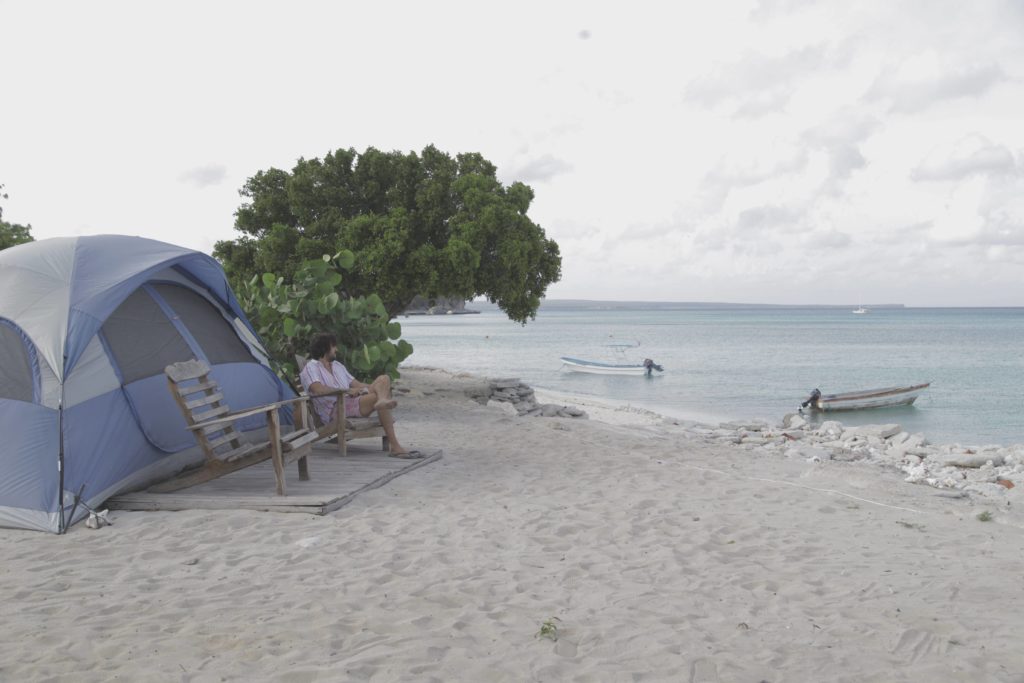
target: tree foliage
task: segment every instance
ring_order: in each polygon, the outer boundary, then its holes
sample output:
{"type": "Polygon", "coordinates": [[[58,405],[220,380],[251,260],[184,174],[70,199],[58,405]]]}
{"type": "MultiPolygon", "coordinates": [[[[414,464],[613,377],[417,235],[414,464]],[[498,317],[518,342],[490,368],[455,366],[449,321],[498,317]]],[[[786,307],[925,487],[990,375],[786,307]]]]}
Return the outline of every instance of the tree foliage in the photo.
{"type": "MultiPolygon", "coordinates": [[[[34,241],[34,239],[31,235],[31,225],[24,225],[10,223],[3,221],[3,207],[0,205],[0,250],[6,249],[13,246],[24,243],[34,241]]],[[[3,184],[0,184],[0,199],[7,199],[8,195],[3,192],[3,184]]]]}
{"type": "Polygon", "coordinates": [[[475,152],[452,157],[429,145],[420,153],[382,152],[371,147],[359,155],[351,148],[328,153],[323,159],[300,159],[290,173],[273,167],[248,179],[239,194],[247,200],[237,209],[235,227],[243,236],[233,241],[218,242],[214,251],[235,283],[267,270],[288,277],[305,260],[344,249],[353,251],[356,261],[344,284],[351,295],[379,294],[390,316],[397,315],[419,294],[428,298],[485,296],[519,323],[533,317],[548,286],[560,278],[561,259],[558,247],[526,214],[535,195],[530,187],[517,181],[506,187],[497,179],[495,166],[475,152]]]}
{"type": "Polygon", "coordinates": [[[286,278],[270,272],[255,275],[236,290],[241,305],[260,336],[284,379],[289,380],[299,375],[295,355],[306,356],[313,336],[320,332],[332,332],[338,337],[338,360],[358,377],[371,378],[385,373],[398,378],[397,365],[412,353],[412,345],[401,339],[401,324],[390,321],[381,298],[374,294],[366,297],[341,297],[338,293],[344,280],[342,272],[351,268],[354,258],[350,251],[341,252],[300,263],[293,276],[286,278]]]}

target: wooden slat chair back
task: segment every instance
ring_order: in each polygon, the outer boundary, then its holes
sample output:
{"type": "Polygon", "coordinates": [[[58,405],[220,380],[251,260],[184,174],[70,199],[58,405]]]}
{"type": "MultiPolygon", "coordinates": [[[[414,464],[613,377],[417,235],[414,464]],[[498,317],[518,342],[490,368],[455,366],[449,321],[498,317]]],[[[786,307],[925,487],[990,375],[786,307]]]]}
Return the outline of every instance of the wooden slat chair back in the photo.
{"type": "MultiPolygon", "coordinates": [[[[347,456],[347,442],[352,439],[381,437],[382,450],[389,451],[389,441],[377,415],[364,418],[343,417],[343,398],[346,390],[340,390],[319,396],[335,396],[340,408],[335,411],[335,421],[325,425],[311,405],[302,404],[300,411],[301,425],[317,432],[319,441],[326,441],[337,437],[338,455],[347,456]]],[[[296,354],[295,358],[300,374],[308,359],[296,354]]],[[[301,396],[309,396],[305,392],[301,396]]]]}
{"type": "Polygon", "coordinates": [[[184,415],[188,429],[193,433],[206,459],[201,467],[149,488],[154,492],[170,492],[205,482],[268,459],[273,461],[277,495],[285,495],[284,465],[297,460],[300,480],[309,480],[307,457],[319,435],[310,429],[298,429],[282,436],[279,411],[284,406],[298,404],[300,413],[306,409],[307,397],[300,397],[232,413],[223,399],[223,395],[206,362],[195,359],[166,366],[165,373],[172,396],[184,415]],[[253,443],[245,441],[235,429],[234,422],[242,418],[262,414],[267,419],[268,441],[253,443]]]}

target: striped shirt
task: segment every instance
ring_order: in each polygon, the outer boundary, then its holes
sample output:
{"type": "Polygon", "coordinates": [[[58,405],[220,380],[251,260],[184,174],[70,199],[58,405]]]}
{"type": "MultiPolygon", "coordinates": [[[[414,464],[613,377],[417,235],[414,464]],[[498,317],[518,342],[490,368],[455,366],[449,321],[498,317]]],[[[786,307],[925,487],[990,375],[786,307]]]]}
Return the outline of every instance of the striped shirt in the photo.
{"type": "MultiPolygon", "coordinates": [[[[307,362],[299,377],[304,390],[308,392],[311,385],[318,382],[331,389],[349,389],[354,378],[340,362],[332,361],[331,372],[327,370],[320,361],[312,360],[307,362]]],[[[332,412],[337,400],[337,396],[331,396],[322,398],[312,397],[313,405],[323,425],[331,422],[332,412]]]]}

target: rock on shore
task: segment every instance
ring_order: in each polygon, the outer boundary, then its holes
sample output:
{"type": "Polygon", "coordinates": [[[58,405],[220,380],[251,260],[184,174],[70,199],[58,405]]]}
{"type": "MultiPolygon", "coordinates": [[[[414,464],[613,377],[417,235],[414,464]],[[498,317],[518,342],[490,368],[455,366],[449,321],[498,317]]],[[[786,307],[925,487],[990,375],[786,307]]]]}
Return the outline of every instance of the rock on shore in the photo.
{"type": "Polygon", "coordinates": [[[896,469],[904,473],[906,482],[925,484],[936,488],[995,495],[1004,494],[1024,481],[1024,445],[967,447],[959,444],[932,445],[923,434],[906,432],[897,424],[862,425],[848,427],[837,421],[826,421],[814,426],[799,414],[787,414],[778,426],[763,422],[729,422],[713,427],[705,425],[687,428],[690,432],[708,439],[741,446],[749,450],[780,454],[789,458],[801,458],[808,461],[860,461],[896,469]]]}
{"type": "Polygon", "coordinates": [[[534,390],[516,378],[501,378],[488,381],[487,392],[477,392],[472,397],[482,404],[503,410],[511,416],[546,417],[587,418],[587,413],[575,406],[552,404],[539,404],[536,399],[534,390]]]}

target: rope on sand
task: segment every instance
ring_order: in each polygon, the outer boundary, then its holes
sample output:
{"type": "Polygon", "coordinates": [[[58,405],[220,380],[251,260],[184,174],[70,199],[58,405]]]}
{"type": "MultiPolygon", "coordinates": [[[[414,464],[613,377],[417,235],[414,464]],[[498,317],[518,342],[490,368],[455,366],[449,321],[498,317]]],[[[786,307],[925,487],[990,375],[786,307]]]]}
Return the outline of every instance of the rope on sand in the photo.
{"type": "Polygon", "coordinates": [[[856,496],[840,491],[832,489],[823,489],[788,481],[771,479],[759,477],[753,477],[731,473],[715,469],[682,463],[678,463],[680,466],[698,470],[716,473],[729,477],[738,478],[754,481],[766,482],[791,486],[819,492],[832,494],[852,499],[857,501],[891,509],[921,514],[920,510],[888,504],[856,496]]]}

